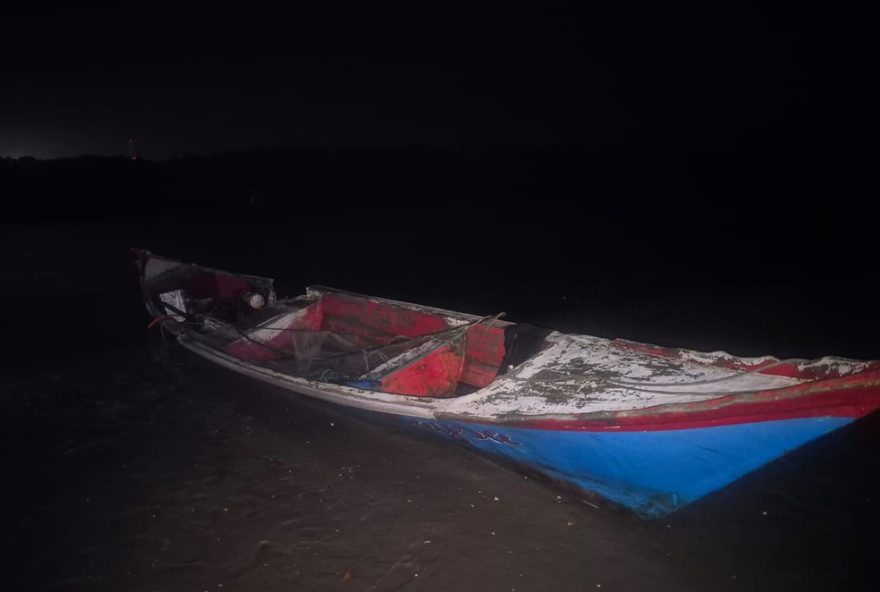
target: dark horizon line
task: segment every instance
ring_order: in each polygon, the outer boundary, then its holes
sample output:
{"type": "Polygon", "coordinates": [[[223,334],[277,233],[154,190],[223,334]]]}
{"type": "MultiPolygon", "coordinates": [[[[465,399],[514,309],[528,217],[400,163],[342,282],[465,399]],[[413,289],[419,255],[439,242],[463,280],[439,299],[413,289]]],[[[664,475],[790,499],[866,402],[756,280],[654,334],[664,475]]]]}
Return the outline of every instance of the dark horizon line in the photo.
{"type": "Polygon", "coordinates": [[[846,133],[815,137],[816,143],[803,143],[791,138],[787,141],[777,143],[767,138],[737,137],[725,142],[707,144],[685,138],[664,142],[660,140],[646,140],[642,142],[611,142],[595,145],[562,141],[537,143],[521,142],[462,143],[456,144],[417,142],[394,144],[296,144],[220,149],[212,151],[192,150],[169,156],[133,156],[121,152],[109,154],[105,153],[89,152],[74,155],[43,157],[26,154],[16,156],[0,155],[1,161],[20,161],[57,162],[87,159],[128,160],[139,162],[159,163],[194,158],[212,158],[227,155],[237,155],[267,152],[319,151],[334,152],[394,152],[412,150],[417,151],[467,154],[484,153],[508,150],[533,151],[561,151],[576,153],[609,155],[661,150],[664,155],[699,152],[705,154],[736,152],[745,149],[760,152],[773,152],[780,156],[795,156],[816,152],[816,145],[835,140],[855,140],[859,138],[846,133]]]}

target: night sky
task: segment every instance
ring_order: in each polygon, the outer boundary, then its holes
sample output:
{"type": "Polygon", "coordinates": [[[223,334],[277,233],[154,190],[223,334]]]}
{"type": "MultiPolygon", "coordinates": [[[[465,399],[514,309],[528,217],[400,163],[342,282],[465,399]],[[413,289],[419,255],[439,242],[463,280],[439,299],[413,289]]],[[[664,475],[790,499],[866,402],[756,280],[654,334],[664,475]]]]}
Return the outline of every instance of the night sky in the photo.
{"type": "MultiPolygon", "coordinates": [[[[0,323],[6,334],[0,391],[0,588],[9,590],[875,590],[880,529],[880,412],[787,455],[784,459],[661,521],[641,523],[538,479],[235,378],[185,352],[149,319],[131,247],[206,266],[276,278],[279,297],[316,284],[590,336],[797,361],[832,356],[880,361],[880,273],[877,272],[878,96],[875,17],[832,2],[289,2],[268,8],[259,4],[116,2],[108,6],[15,2],[0,10],[0,323]]],[[[682,442],[682,476],[706,459],[705,449],[738,460],[719,474],[732,475],[746,465],[748,446],[719,451],[682,442]]],[[[785,443],[807,425],[742,432],[785,443]]],[[[868,408],[829,394],[843,416],[868,408]]],[[[313,343],[367,343],[323,332],[313,343]]],[[[244,305],[233,297],[210,305],[234,311],[244,305]]],[[[658,376],[674,366],[644,362],[658,376]]]]}
{"type": "Polygon", "coordinates": [[[236,149],[310,145],[355,146],[433,145],[457,147],[504,145],[561,145],[597,149],[623,145],[723,147],[728,144],[758,142],[788,149],[870,137],[879,126],[871,88],[875,74],[869,17],[837,7],[769,9],[762,3],[673,7],[655,3],[646,8],[614,3],[544,2],[529,4],[376,3],[298,2],[275,8],[206,6],[192,9],[148,3],[117,3],[111,7],[87,8],[72,4],[57,10],[25,2],[6,9],[0,24],[3,90],[0,100],[0,155],[46,157],[126,153],[132,137],[141,156],[155,159],[236,149]]]}

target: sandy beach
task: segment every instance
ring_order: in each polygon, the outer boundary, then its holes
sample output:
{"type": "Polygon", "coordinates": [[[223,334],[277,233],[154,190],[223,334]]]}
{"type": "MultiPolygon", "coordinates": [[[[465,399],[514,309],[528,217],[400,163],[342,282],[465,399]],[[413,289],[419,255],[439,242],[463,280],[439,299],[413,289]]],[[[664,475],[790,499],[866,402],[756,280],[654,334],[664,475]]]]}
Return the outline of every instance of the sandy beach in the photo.
{"type": "MultiPolygon", "coordinates": [[[[561,590],[863,590],[873,569],[872,541],[878,524],[879,483],[874,467],[880,448],[880,418],[870,417],[817,442],[660,521],[644,522],[456,447],[378,426],[218,369],[147,330],[131,268],[107,269],[128,257],[121,244],[139,236],[99,236],[75,232],[79,263],[50,265],[56,255],[40,251],[36,230],[15,244],[45,271],[38,284],[50,287],[40,296],[21,298],[6,323],[39,358],[10,350],[0,398],[5,469],[3,551],[8,589],[61,590],[470,590],[493,591],[561,590]],[[46,320],[38,314],[63,295],[62,316],[51,339],[45,339],[46,320]]],[[[580,328],[586,320],[563,310],[543,320],[560,328],[580,328]]],[[[604,308],[603,323],[626,332],[623,315],[604,308]]],[[[628,317],[648,316],[655,303],[629,304],[628,317]]],[[[19,274],[7,273],[6,282],[18,282],[32,267],[22,264],[19,274]]]]}

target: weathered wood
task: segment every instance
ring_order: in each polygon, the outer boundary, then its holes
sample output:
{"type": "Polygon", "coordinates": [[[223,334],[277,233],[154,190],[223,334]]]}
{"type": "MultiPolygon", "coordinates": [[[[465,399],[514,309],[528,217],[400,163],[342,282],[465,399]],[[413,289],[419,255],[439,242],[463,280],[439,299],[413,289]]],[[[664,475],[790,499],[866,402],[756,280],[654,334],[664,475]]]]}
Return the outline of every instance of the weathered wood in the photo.
{"type": "Polygon", "coordinates": [[[156,322],[175,333],[185,347],[214,362],[241,373],[316,398],[398,420],[404,424],[503,457],[612,500],[645,517],[657,517],[693,501],[809,441],[880,408],[880,362],[827,357],[816,360],[779,360],[770,356],[743,358],[720,352],[702,352],[556,332],[537,335],[538,344],[528,343],[525,361],[512,368],[499,368],[505,359],[505,332],[521,329],[510,323],[419,305],[325,289],[310,289],[304,298],[280,302],[263,313],[229,321],[227,305],[243,291],[262,290],[272,303],[271,280],[210,270],[138,252],[138,260],[146,306],[156,322]],[[180,290],[174,302],[184,302],[183,292],[203,297],[202,309],[170,312],[163,300],[171,290],[180,290]],[[478,389],[458,397],[460,384],[478,389]]]}

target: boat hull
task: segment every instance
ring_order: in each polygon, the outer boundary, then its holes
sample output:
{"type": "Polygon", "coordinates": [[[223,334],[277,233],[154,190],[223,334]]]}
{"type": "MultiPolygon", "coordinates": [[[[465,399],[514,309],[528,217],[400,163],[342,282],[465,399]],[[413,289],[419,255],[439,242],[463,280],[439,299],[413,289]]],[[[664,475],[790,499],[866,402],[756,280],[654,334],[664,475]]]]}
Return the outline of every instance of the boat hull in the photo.
{"type": "Polygon", "coordinates": [[[687,505],[805,444],[854,421],[858,415],[820,415],[669,429],[564,429],[439,418],[427,406],[373,401],[356,397],[342,397],[328,390],[259,368],[203,347],[186,339],[180,339],[183,345],[195,353],[226,368],[309,398],[318,399],[366,419],[389,423],[464,445],[482,454],[508,461],[614,503],[645,519],[656,519],[687,505]]]}
{"type": "Polygon", "coordinates": [[[817,438],[853,422],[850,417],[809,417],[801,418],[665,431],[583,432],[511,427],[458,421],[400,418],[416,428],[475,449],[482,453],[503,458],[585,491],[596,494],[647,519],[659,518],[727,485],[742,476],[817,438]]]}

